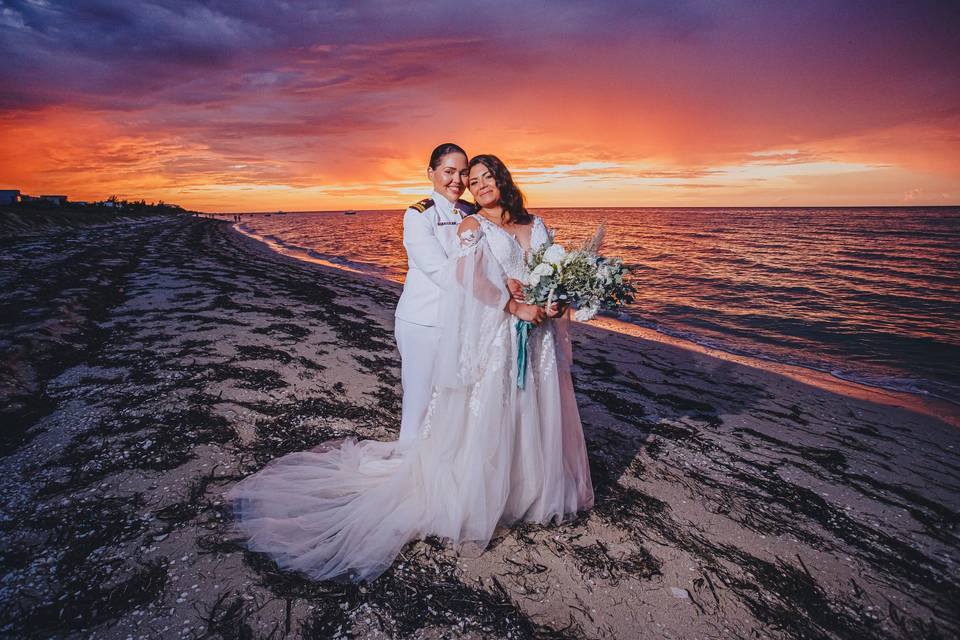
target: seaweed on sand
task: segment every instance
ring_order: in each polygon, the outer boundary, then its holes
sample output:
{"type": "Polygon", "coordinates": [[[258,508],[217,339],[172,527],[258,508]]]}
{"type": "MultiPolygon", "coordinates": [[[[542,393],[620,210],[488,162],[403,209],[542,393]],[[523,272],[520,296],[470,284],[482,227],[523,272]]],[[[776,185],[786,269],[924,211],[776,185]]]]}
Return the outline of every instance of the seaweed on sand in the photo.
{"type": "Polygon", "coordinates": [[[256,598],[241,599],[231,592],[221,593],[205,617],[209,630],[225,630],[224,637],[248,638],[255,625],[253,616],[267,600],[285,602],[285,619],[277,617],[272,633],[291,633],[291,626],[302,638],[365,637],[368,632],[378,631],[391,638],[409,638],[431,629],[440,629],[440,637],[477,637],[529,639],[538,638],[562,640],[581,637],[574,623],[559,629],[540,624],[524,613],[514,600],[510,589],[495,576],[485,581],[464,581],[456,556],[438,539],[432,538],[407,544],[391,568],[372,583],[317,582],[298,572],[280,569],[267,555],[246,550],[234,536],[230,520],[215,518],[203,524],[210,532],[198,538],[197,543],[203,554],[242,554],[244,564],[251,570],[256,586],[263,590],[256,598]],[[292,608],[301,613],[291,617],[292,608]]]}
{"type": "Polygon", "coordinates": [[[101,421],[97,429],[78,434],[51,463],[55,466],[66,467],[68,476],[64,481],[48,483],[38,495],[45,497],[87,486],[119,471],[135,469],[163,470],[176,468],[195,457],[197,445],[210,443],[225,444],[237,439],[236,433],[225,418],[212,412],[209,402],[201,402],[198,397],[193,397],[194,402],[186,407],[153,415],[130,416],[123,419],[108,419],[101,421]],[[122,437],[133,431],[135,435],[122,437]],[[114,446],[105,446],[109,442],[114,446]]]}
{"type": "MultiPolygon", "coordinates": [[[[726,515],[749,529],[764,534],[789,534],[813,548],[837,549],[848,555],[856,556],[874,569],[876,577],[900,583],[923,585],[933,597],[924,599],[926,606],[959,623],[960,618],[948,603],[960,601],[960,585],[945,562],[886,530],[867,525],[811,489],[784,479],[779,471],[780,464],[746,460],[727,450],[724,456],[715,455],[712,463],[720,467],[722,480],[695,467],[683,471],[689,481],[712,492],[699,491],[700,499],[720,506],[726,515]]],[[[860,474],[849,474],[844,466],[825,463],[823,457],[814,456],[813,460],[820,469],[838,476],[843,485],[858,487],[858,483],[866,484],[882,496],[867,494],[872,500],[902,508],[914,515],[932,537],[952,542],[952,531],[957,515],[949,508],[918,497],[909,489],[891,486],[860,474]]],[[[796,466],[812,475],[816,475],[817,467],[797,461],[796,466]]],[[[786,451],[805,453],[803,448],[785,442],[786,451]]],[[[910,592],[910,598],[919,596],[910,592]]]]}
{"type": "Polygon", "coordinates": [[[263,327],[259,327],[252,329],[253,333],[275,337],[282,337],[297,341],[305,339],[312,332],[308,328],[292,323],[274,323],[263,327]]]}
{"type": "MultiPolygon", "coordinates": [[[[164,619],[165,562],[141,564],[129,559],[156,534],[183,527],[173,542],[195,546],[204,554],[205,566],[177,562],[168,581],[215,565],[235,580],[234,565],[244,560],[245,594],[203,582],[209,600],[194,604],[206,637],[312,637],[381,631],[386,636],[581,637],[587,632],[573,624],[558,631],[537,625],[522,609],[557,609],[544,584],[555,576],[543,554],[556,553],[570,569],[608,586],[627,579],[655,580],[658,557],[689,558],[700,571],[689,574],[703,625],[730,624],[728,637],[841,638],[947,638],[960,627],[952,602],[957,599],[956,578],[940,549],[955,550],[957,514],[951,502],[940,503],[918,484],[894,487],[860,467],[859,452],[866,452],[881,471],[896,460],[883,434],[909,435],[907,426],[875,425],[861,416],[822,435],[804,406],[779,403],[764,388],[739,385],[734,377],[721,390],[711,371],[671,368],[653,354],[638,354],[631,371],[618,372],[619,363],[578,356],[578,394],[586,407],[597,508],[583,519],[554,528],[515,527],[502,544],[516,545],[496,578],[473,583],[457,568],[452,557],[423,542],[407,547],[404,558],[374,585],[317,585],[231,543],[224,533],[231,516],[214,487],[283,453],[311,448],[331,438],[380,430],[396,419],[396,377],[388,315],[342,304],[354,293],[389,307],[397,292],[346,276],[313,270],[274,256],[245,253],[216,222],[187,221],[137,231],[123,248],[91,236],[65,250],[66,269],[25,277],[23,326],[56,316],[60,304],[81,320],[57,342],[35,334],[38,387],[23,397],[38,408],[22,421],[31,436],[44,426],[30,424],[62,400],[66,420],[73,406],[89,406],[100,421],[49,434],[74,441],[51,455],[24,447],[23,487],[17,487],[0,525],[4,590],[12,605],[0,612],[0,635],[72,636],[100,632],[103,626],[164,619]],[[314,336],[315,329],[332,348],[365,352],[359,365],[382,378],[359,403],[348,401],[344,384],[316,374],[326,363],[306,361],[289,344],[314,336]],[[788,532],[798,553],[750,550],[723,537],[665,499],[685,490],[717,521],[736,532],[788,532]],[[859,492],[873,505],[905,517],[887,530],[867,513],[862,517],[785,478],[789,469],[804,479],[859,492]],[[124,370],[123,380],[94,374],[44,396],[40,387],[75,363],[124,370]],[[803,435],[803,443],[776,441],[719,422],[720,413],[803,435]],[[153,482],[162,476],[170,495],[150,486],[147,503],[101,495],[108,488],[153,482]],[[177,467],[195,456],[199,447],[225,464],[192,477],[177,467]],[[300,375],[317,381],[307,400],[294,400],[280,384],[300,375]],[[867,582],[842,581],[822,565],[842,567],[842,553],[867,582]],[[94,297],[105,321],[87,322],[84,296],[94,297]],[[244,385],[264,390],[219,400],[216,392],[244,385]],[[616,543],[591,537],[594,526],[625,533],[616,543]],[[241,443],[231,427],[238,419],[257,436],[241,443]],[[245,365],[282,370],[283,376],[263,378],[245,365]],[[223,343],[255,346],[223,358],[223,343]],[[219,323],[214,309],[231,308],[230,319],[219,323]],[[727,395],[730,389],[740,389],[750,403],[727,395]],[[101,265],[116,249],[120,262],[101,265]],[[285,310],[272,315],[266,306],[275,302],[285,310]],[[232,556],[222,565],[208,553],[232,556]],[[895,605],[876,593],[896,593],[895,605]],[[29,289],[35,279],[48,290],[29,289]],[[827,446],[811,446],[821,435],[827,446]]],[[[930,442],[947,468],[956,461],[945,442],[930,442]]],[[[603,636],[605,623],[598,615],[590,634],[603,636]]],[[[562,593],[563,603],[577,609],[576,594],[562,593]]],[[[0,296],[1,311],[21,303],[0,296]]],[[[923,478],[951,478],[940,469],[923,478]]]]}
{"type": "Polygon", "coordinates": [[[247,553],[244,558],[260,577],[262,584],[278,598],[289,600],[303,599],[314,607],[312,614],[302,621],[300,631],[302,638],[330,638],[339,633],[348,638],[355,625],[378,628],[392,637],[408,638],[423,630],[440,627],[460,635],[474,633],[496,638],[552,638],[561,639],[577,637],[566,630],[557,630],[537,623],[519,609],[502,583],[495,576],[487,584],[462,582],[455,558],[437,540],[409,544],[394,566],[371,584],[316,583],[298,574],[279,570],[273,562],[261,554],[247,553]]]}
{"type": "Polygon", "coordinates": [[[832,480],[855,488],[873,501],[905,510],[924,527],[926,533],[932,537],[948,544],[958,544],[957,528],[960,523],[960,513],[948,506],[925,497],[906,486],[882,481],[866,474],[854,472],[848,468],[847,456],[837,449],[800,445],[747,428],[738,428],[733,432],[755,438],[775,446],[776,450],[792,454],[797,460],[794,465],[816,475],[816,470],[811,468],[811,463],[819,466],[832,480]]]}
{"type": "Polygon", "coordinates": [[[226,311],[261,314],[271,317],[290,319],[295,318],[295,313],[289,309],[279,306],[262,306],[246,302],[239,303],[234,301],[228,292],[222,292],[214,297],[207,306],[201,308],[197,308],[196,311],[213,311],[220,314],[226,311]]]}
{"type": "Polygon", "coordinates": [[[193,364],[183,368],[195,379],[199,379],[206,383],[230,381],[240,388],[264,391],[271,391],[289,386],[280,373],[271,369],[261,369],[221,363],[207,363],[205,364],[193,364]]]}
{"type": "Polygon", "coordinates": [[[117,582],[108,572],[85,572],[67,587],[60,596],[23,610],[12,625],[22,636],[45,637],[75,632],[117,619],[134,610],[155,603],[162,595],[168,579],[168,573],[165,559],[154,559],[118,574],[124,576],[117,582]]]}
{"type": "Polygon", "coordinates": [[[658,560],[642,545],[638,545],[628,552],[613,556],[605,543],[598,539],[593,544],[581,545],[566,545],[564,549],[574,560],[583,575],[607,581],[610,585],[615,586],[625,577],[647,579],[660,574],[662,563],[658,560]]]}
{"type": "MultiPolygon", "coordinates": [[[[865,595],[858,587],[837,593],[827,591],[806,568],[798,555],[796,565],[779,558],[771,562],[735,546],[714,542],[691,523],[680,524],[663,512],[636,521],[642,534],[684,550],[699,560],[706,574],[711,573],[745,603],[757,619],[785,632],[789,637],[858,639],[864,637],[887,638],[892,636],[879,608],[866,601],[865,595]]],[[[948,621],[957,617],[945,608],[947,602],[955,602],[958,588],[940,563],[891,536],[861,524],[811,490],[783,481],[769,465],[759,473],[730,469],[731,477],[745,484],[741,487],[719,485],[708,476],[695,470],[689,472],[694,482],[720,489],[730,517],[752,529],[769,533],[790,533],[815,547],[834,544],[829,540],[842,540],[850,546],[842,552],[861,556],[878,569],[878,575],[889,575],[907,583],[928,585],[938,594],[937,601],[926,603],[948,621]],[[814,521],[837,538],[828,538],[803,530],[803,523],[814,521]]],[[[912,629],[937,629],[936,625],[915,616],[902,616],[902,624],[912,629]]]]}
{"type": "Polygon", "coordinates": [[[0,455],[6,455],[30,441],[39,431],[30,427],[56,408],[56,403],[44,391],[45,384],[68,368],[83,361],[89,353],[99,350],[107,339],[109,332],[99,326],[125,298],[122,282],[139,265],[140,255],[146,242],[145,235],[121,229],[117,247],[105,248],[96,243],[86,244],[91,230],[80,231],[74,235],[58,232],[43,240],[36,240],[38,251],[47,255],[46,263],[26,262],[30,267],[19,266],[19,261],[5,261],[0,267],[0,280],[13,284],[0,303],[0,332],[11,339],[3,341],[0,363],[0,383],[8,395],[0,411],[4,428],[0,434],[0,455]]]}
{"type": "MultiPolygon", "coordinates": [[[[672,440],[684,440],[696,437],[696,430],[690,426],[656,420],[645,419],[646,409],[642,404],[629,400],[627,394],[615,392],[608,388],[578,388],[577,390],[601,406],[612,415],[624,422],[637,428],[644,434],[654,434],[672,440]]],[[[717,424],[719,420],[713,413],[705,415],[695,412],[695,417],[702,419],[709,424],[717,424]]],[[[699,438],[697,443],[706,446],[707,441],[699,438]]]]}
{"type": "Polygon", "coordinates": [[[805,446],[774,437],[751,428],[737,428],[732,431],[738,434],[748,435],[776,446],[777,450],[786,451],[793,453],[803,460],[813,462],[834,473],[844,471],[848,465],[847,458],[840,450],[821,447],[805,446]]]}
{"type": "Polygon", "coordinates": [[[247,360],[269,360],[277,362],[284,365],[288,364],[292,361],[292,357],[284,351],[267,347],[254,345],[238,345],[236,349],[241,358],[247,360]]]}
{"type": "Polygon", "coordinates": [[[401,363],[395,358],[382,356],[374,354],[368,357],[360,354],[353,354],[353,358],[362,366],[364,371],[376,376],[380,383],[372,394],[378,405],[390,418],[386,426],[392,429],[398,429],[402,397],[396,392],[400,387],[400,378],[396,375],[401,363]]]}
{"type": "Polygon", "coordinates": [[[400,366],[399,360],[393,357],[386,357],[374,354],[368,356],[361,354],[353,354],[353,358],[367,371],[375,375],[385,384],[390,385],[395,387],[400,385],[400,379],[395,372],[399,370],[400,366]]]}
{"type": "Polygon", "coordinates": [[[7,396],[0,410],[0,422],[4,425],[0,433],[0,456],[7,455],[30,441],[39,431],[29,429],[36,423],[45,416],[50,414],[58,404],[44,393],[31,391],[7,396]]]}
{"type": "MultiPolygon", "coordinates": [[[[712,425],[717,419],[715,406],[700,399],[682,395],[672,392],[656,392],[647,388],[637,374],[632,371],[620,372],[614,364],[602,356],[596,356],[593,360],[583,359],[578,366],[591,371],[595,379],[604,381],[608,386],[600,389],[577,389],[619,415],[638,417],[645,413],[642,405],[625,399],[624,396],[634,395],[666,405],[684,414],[700,418],[712,425]]],[[[671,388],[684,388],[696,394],[702,395],[704,390],[687,385],[672,384],[671,388]]]]}
{"type": "Polygon", "coordinates": [[[327,369],[327,367],[311,359],[304,356],[302,356],[297,359],[297,361],[300,365],[305,368],[314,371],[323,371],[327,369]]]}
{"type": "Polygon", "coordinates": [[[381,425],[392,430],[398,430],[400,425],[400,416],[402,401],[402,396],[396,392],[395,387],[386,385],[379,385],[373,395],[376,400],[378,406],[387,414],[393,417],[381,425]]]}
{"type": "Polygon", "coordinates": [[[178,525],[186,524],[202,513],[213,511],[213,521],[218,523],[223,521],[225,508],[220,504],[204,500],[210,486],[239,481],[240,475],[217,475],[218,465],[214,465],[208,472],[200,475],[191,481],[185,493],[184,499],[157,510],[155,514],[158,519],[168,524],[165,531],[169,531],[178,525]]]}
{"type": "Polygon", "coordinates": [[[38,589],[20,588],[16,604],[0,612],[0,628],[14,631],[16,636],[41,637],[85,629],[122,616],[137,608],[155,602],[162,594],[167,581],[166,561],[162,558],[130,565],[120,555],[106,551],[138,537],[145,530],[147,523],[138,513],[145,503],[140,493],[126,497],[95,497],[64,501],[52,507],[41,507],[28,519],[19,518],[4,527],[13,538],[3,560],[4,569],[29,574],[38,589]],[[15,566],[6,566],[9,553],[20,557],[15,566]],[[47,536],[39,540],[29,534],[37,530],[47,532],[47,536]]]}
{"type": "MultiPolygon", "coordinates": [[[[780,558],[767,560],[733,545],[718,542],[698,530],[696,523],[678,521],[668,503],[618,481],[621,464],[608,460],[611,447],[605,445],[598,451],[595,444],[589,450],[597,498],[594,516],[629,533],[636,541],[649,540],[686,552],[701,565],[703,587],[708,586],[718,608],[722,606],[724,592],[745,604],[755,619],[788,637],[858,639],[862,637],[897,638],[892,625],[910,630],[906,637],[936,637],[942,632],[936,623],[908,613],[886,614],[858,588],[828,590],[807,570],[799,556],[795,564],[780,558]]],[[[888,533],[863,525],[813,491],[780,478],[777,464],[764,464],[705,442],[698,436],[685,442],[710,453],[712,464],[719,466],[719,481],[706,469],[684,466],[666,479],[688,486],[698,499],[716,505],[719,512],[752,530],[767,534],[789,533],[813,548],[836,548],[837,543],[846,543],[841,552],[861,557],[874,567],[876,577],[887,576],[898,583],[926,585],[937,596],[926,604],[946,622],[957,618],[947,610],[947,603],[960,598],[960,592],[944,564],[888,533]],[[820,529],[809,528],[810,522],[819,525],[820,529]]],[[[658,464],[658,474],[672,474],[668,459],[658,464]]],[[[844,467],[827,463],[821,468],[842,471],[844,467]]],[[[614,443],[613,450],[625,448],[614,443]]]]}
{"type": "MultiPolygon", "coordinates": [[[[253,607],[249,601],[236,593],[227,591],[220,594],[201,616],[205,629],[204,638],[219,638],[223,640],[255,640],[259,637],[247,619],[251,614],[253,607]]],[[[268,637],[274,637],[277,627],[268,637]]]]}
{"type": "Polygon", "coordinates": [[[241,453],[253,455],[254,468],[258,468],[273,459],[284,454],[312,449],[330,439],[346,437],[352,434],[329,426],[336,423],[348,422],[361,426],[382,426],[397,422],[394,414],[373,406],[363,406],[339,399],[330,393],[290,403],[274,403],[268,407],[256,406],[259,411],[266,413],[268,417],[257,421],[255,428],[258,439],[240,447],[241,453]]]}

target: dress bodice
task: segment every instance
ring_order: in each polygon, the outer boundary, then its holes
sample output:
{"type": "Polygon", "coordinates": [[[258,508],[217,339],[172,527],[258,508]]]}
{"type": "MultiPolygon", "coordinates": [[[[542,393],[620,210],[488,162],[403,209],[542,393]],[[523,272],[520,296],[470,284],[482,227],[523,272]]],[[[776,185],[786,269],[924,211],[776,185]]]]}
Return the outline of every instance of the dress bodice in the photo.
{"type": "MultiPolygon", "coordinates": [[[[525,252],[515,237],[501,227],[491,222],[481,215],[475,214],[474,216],[480,224],[483,235],[486,239],[493,254],[509,278],[526,281],[529,271],[526,261],[525,252]]],[[[542,219],[538,216],[533,216],[530,245],[530,250],[534,251],[548,240],[548,234],[542,219]]]]}

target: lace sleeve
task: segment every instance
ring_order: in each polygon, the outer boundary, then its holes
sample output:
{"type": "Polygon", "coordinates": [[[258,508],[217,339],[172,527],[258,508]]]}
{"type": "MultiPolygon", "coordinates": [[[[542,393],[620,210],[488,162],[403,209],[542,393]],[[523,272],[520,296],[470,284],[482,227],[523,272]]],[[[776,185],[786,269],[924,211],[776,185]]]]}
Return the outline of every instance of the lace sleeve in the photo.
{"type": "Polygon", "coordinates": [[[481,229],[471,229],[465,231],[459,235],[459,240],[460,254],[463,255],[468,252],[479,243],[484,234],[481,229]]]}
{"type": "Polygon", "coordinates": [[[531,238],[530,245],[532,250],[535,250],[542,245],[547,242],[550,236],[550,232],[543,221],[539,216],[533,216],[533,225],[531,231],[531,238]]]}
{"type": "Polygon", "coordinates": [[[468,230],[461,234],[459,254],[452,257],[447,267],[446,286],[441,301],[442,332],[441,345],[434,368],[433,383],[441,386],[454,387],[471,385],[482,376],[488,364],[499,359],[493,356],[498,338],[502,341],[502,330],[510,316],[504,309],[510,296],[505,284],[506,275],[491,250],[482,230],[468,230]]]}

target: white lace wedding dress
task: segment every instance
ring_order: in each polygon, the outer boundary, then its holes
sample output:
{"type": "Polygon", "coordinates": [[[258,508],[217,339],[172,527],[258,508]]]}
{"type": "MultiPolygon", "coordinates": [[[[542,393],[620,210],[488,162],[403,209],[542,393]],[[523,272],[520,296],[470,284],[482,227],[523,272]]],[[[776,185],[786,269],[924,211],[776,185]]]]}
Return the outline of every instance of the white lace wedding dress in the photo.
{"type": "MultiPolygon", "coordinates": [[[[529,361],[524,390],[518,389],[516,318],[503,311],[508,299],[506,278],[524,279],[527,273],[522,249],[513,236],[479,215],[480,230],[461,236],[461,249],[448,266],[442,349],[434,368],[434,393],[418,438],[409,442],[345,441],[281,457],[230,490],[240,532],[250,548],[270,554],[283,568],[299,570],[316,579],[372,580],[387,569],[408,540],[435,535],[463,550],[467,544],[482,551],[498,527],[522,520],[543,523],[560,520],[593,505],[593,493],[582,430],[570,375],[571,354],[566,320],[549,320],[529,333],[529,361]]],[[[531,236],[534,249],[547,240],[547,231],[539,217],[534,219],[531,236]]]]}

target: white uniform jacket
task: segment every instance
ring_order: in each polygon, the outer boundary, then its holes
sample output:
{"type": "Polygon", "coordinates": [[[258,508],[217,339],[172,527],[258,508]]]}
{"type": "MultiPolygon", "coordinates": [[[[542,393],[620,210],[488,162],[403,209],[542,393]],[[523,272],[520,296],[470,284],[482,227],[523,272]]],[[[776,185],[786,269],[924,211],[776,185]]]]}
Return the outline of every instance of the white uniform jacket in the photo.
{"type": "Polygon", "coordinates": [[[475,206],[461,199],[454,204],[434,191],[429,199],[420,201],[406,210],[403,223],[403,242],[408,258],[408,269],[402,294],[395,313],[396,317],[409,323],[426,326],[439,326],[441,322],[439,302],[442,294],[440,275],[450,256],[456,252],[459,242],[456,232],[463,217],[472,213],[475,206]]]}

